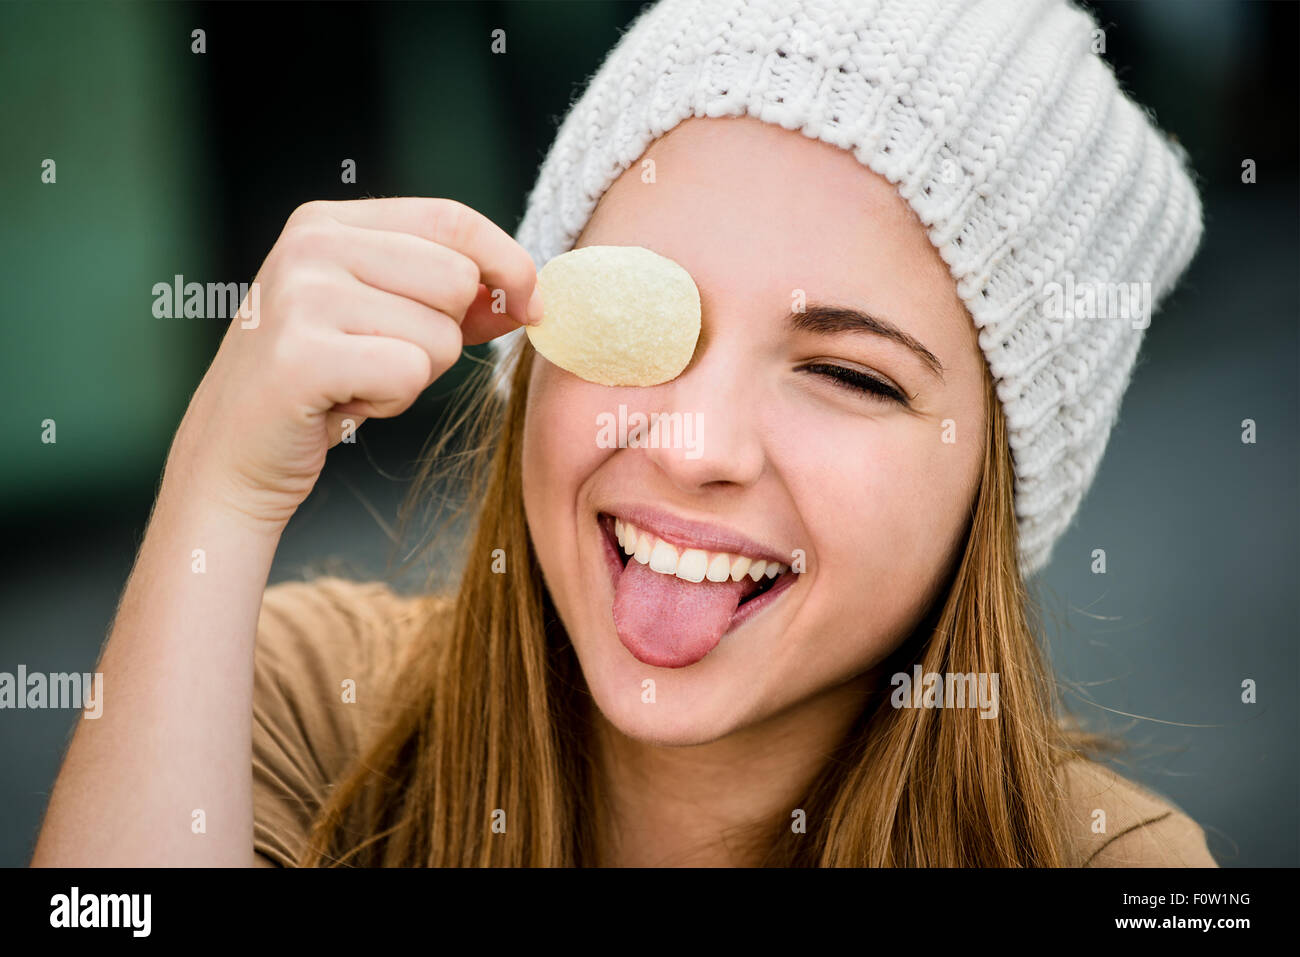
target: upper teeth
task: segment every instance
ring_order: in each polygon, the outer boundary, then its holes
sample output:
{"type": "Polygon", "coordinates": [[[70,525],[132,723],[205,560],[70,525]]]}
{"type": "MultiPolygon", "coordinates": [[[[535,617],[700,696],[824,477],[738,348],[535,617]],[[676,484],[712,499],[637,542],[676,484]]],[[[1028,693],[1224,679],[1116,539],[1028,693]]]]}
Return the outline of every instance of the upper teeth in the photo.
{"type": "Polygon", "coordinates": [[[789,568],[781,563],[724,552],[708,551],[696,548],[680,549],[654,535],[616,518],[615,529],[617,541],[626,553],[638,562],[661,574],[670,575],[692,582],[699,582],[706,579],[713,582],[738,581],[747,574],[755,582],[765,576],[771,580],[789,568]]]}

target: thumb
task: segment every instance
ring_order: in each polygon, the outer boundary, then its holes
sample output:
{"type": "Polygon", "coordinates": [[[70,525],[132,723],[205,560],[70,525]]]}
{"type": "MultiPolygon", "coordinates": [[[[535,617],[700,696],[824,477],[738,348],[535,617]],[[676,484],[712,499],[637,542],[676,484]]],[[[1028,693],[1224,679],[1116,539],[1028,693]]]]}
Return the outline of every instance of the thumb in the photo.
{"type": "Polygon", "coordinates": [[[466,346],[480,344],[520,328],[521,324],[520,318],[526,314],[527,303],[506,303],[504,291],[498,295],[481,283],[479,293],[468,309],[461,325],[463,342],[466,346]]]}

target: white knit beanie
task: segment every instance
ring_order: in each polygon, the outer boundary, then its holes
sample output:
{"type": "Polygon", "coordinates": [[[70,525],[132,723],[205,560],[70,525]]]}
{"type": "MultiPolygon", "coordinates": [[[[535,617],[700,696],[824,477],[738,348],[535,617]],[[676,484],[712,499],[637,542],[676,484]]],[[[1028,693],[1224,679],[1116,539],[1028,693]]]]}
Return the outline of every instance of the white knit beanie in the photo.
{"type": "MultiPolygon", "coordinates": [[[[1042,569],[1097,471],[1148,320],[1193,257],[1202,232],[1201,206],[1181,150],[1121,91],[1109,67],[1092,51],[1101,34],[1091,16],[1064,0],[662,0],[633,21],[566,116],[539,173],[516,238],[539,266],[573,247],[604,191],[659,137],[687,118],[749,115],[844,149],[895,186],[929,232],[975,325],[1002,404],[1014,457],[1021,575],[1042,569]]],[[[503,373],[519,329],[492,344],[503,373]]]]}

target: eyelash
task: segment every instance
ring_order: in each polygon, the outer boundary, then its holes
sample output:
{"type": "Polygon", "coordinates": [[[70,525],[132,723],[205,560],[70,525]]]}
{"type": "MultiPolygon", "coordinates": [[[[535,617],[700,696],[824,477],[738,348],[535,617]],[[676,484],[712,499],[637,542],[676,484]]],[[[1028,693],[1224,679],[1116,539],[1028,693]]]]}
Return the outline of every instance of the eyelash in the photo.
{"type": "Polygon", "coordinates": [[[891,402],[906,406],[906,397],[895,388],[872,376],[842,366],[820,363],[816,363],[803,367],[804,371],[813,371],[858,394],[863,394],[880,401],[891,402]]]}

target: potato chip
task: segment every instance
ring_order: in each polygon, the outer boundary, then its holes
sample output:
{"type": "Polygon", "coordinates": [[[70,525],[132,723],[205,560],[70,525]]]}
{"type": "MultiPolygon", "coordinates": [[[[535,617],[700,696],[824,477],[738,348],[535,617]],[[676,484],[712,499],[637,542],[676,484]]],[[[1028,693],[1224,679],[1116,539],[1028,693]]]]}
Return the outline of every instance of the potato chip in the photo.
{"type": "Polygon", "coordinates": [[[585,380],[608,386],[651,386],[666,382],[681,374],[692,358],[701,328],[700,296],[691,275],[677,263],[646,248],[634,246],[586,246],[566,252],[548,261],[537,275],[545,312],[541,324],[524,327],[535,349],[548,360],[585,380]]]}

